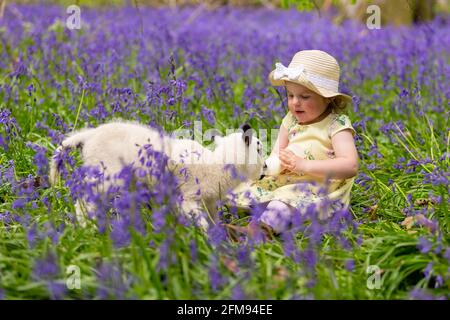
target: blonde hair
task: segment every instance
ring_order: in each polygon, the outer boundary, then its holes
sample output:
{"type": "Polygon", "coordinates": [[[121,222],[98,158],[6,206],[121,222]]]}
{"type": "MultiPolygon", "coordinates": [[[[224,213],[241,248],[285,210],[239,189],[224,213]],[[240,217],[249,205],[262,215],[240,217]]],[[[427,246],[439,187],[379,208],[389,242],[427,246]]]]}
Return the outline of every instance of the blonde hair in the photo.
{"type": "Polygon", "coordinates": [[[328,108],[332,108],[330,109],[335,113],[343,113],[346,109],[348,105],[349,104],[347,100],[341,96],[337,96],[329,98],[330,100],[329,105],[328,103],[328,108]]]}

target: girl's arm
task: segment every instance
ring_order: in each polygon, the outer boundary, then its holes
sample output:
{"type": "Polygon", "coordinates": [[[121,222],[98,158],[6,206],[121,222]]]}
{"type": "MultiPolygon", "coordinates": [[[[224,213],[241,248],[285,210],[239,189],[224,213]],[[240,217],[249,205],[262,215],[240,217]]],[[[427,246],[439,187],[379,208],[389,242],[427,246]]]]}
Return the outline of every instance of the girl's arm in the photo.
{"type": "Polygon", "coordinates": [[[280,151],[280,159],[283,166],[296,173],[304,173],[313,176],[323,178],[329,175],[330,178],[335,179],[346,179],[356,176],[358,169],[358,154],[354,142],[353,136],[350,130],[342,130],[334,135],[332,138],[332,145],[336,156],[334,159],[320,160],[308,160],[297,157],[291,152],[286,150],[280,151]]]}
{"type": "Polygon", "coordinates": [[[280,156],[280,152],[286,148],[288,144],[288,130],[281,124],[277,139],[274,145],[271,153],[269,157],[265,160],[265,164],[264,175],[277,175],[285,169],[281,166],[281,162],[279,156],[280,156]]]}
{"type": "Polygon", "coordinates": [[[270,155],[270,157],[275,156],[279,157],[279,152],[287,147],[288,143],[288,130],[282,125],[281,124],[280,129],[276,142],[274,146],[270,155]]]}

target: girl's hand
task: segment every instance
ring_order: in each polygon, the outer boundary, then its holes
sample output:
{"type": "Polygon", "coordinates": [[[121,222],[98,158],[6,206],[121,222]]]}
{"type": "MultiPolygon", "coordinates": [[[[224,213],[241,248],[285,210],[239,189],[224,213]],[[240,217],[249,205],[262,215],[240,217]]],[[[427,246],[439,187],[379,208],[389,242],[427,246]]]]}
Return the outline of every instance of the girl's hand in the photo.
{"type": "Polygon", "coordinates": [[[298,157],[292,152],[285,149],[279,151],[279,158],[281,162],[282,172],[284,168],[285,169],[295,173],[300,174],[302,170],[302,164],[304,160],[303,158],[298,157]]]}

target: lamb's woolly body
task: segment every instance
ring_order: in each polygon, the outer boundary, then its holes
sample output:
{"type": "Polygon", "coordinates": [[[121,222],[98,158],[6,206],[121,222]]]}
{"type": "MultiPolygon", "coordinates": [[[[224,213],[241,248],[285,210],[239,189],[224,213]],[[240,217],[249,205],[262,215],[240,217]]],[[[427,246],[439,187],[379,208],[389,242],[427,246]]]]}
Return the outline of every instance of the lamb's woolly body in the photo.
{"type": "MultiPolygon", "coordinates": [[[[202,201],[215,219],[215,203],[220,197],[224,197],[227,191],[236,186],[240,181],[231,177],[231,173],[223,167],[228,163],[234,163],[237,173],[251,179],[257,179],[262,171],[263,161],[257,153],[257,141],[255,137],[246,152],[242,133],[234,133],[228,136],[218,139],[218,145],[214,151],[209,150],[196,141],[187,139],[176,139],[162,134],[156,130],[134,122],[115,121],[95,128],[83,129],[72,134],[62,142],[62,148],[81,146],[84,165],[92,166],[102,166],[105,176],[113,176],[121,170],[123,166],[131,164],[137,167],[143,167],[138,158],[138,151],[145,145],[151,145],[154,150],[164,152],[171,159],[169,166],[182,182],[181,191],[185,200],[182,205],[185,213],[192,212],[195,216],[201,211],[199,205],[202,201]],[[181,172],[182,167],[186,168],[188,179],[181,172]],[[200,189],[200,196],[197,195],[200,189]],[[249,159],[254,161],[249,163],[249,159]]],[[[54,161],[52,162],[50,178],[53,183],[58,179],[54,161]]],[[[81,217],[80,212],[82,204],[76,203],[77,217],[81,217]]],[[[106,190],[109,185],[107,181],[103,186],[106,190]]],[[[202,220],[199,222],[205,227],[206,221],[202,220]]]]}

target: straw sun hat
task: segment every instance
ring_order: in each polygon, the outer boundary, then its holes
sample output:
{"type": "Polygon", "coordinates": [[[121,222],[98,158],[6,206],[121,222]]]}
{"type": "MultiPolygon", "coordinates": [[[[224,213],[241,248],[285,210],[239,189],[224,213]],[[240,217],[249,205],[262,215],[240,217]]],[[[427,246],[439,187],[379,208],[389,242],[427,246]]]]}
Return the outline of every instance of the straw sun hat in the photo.
{"type": "Polygon", "coordinates": [[[285,86],[285,80],[302,85],[322,96],[328,98],[340,96],[349,102],[353,99],[345,94],[339,92],[339,86],[340,68],[335,58],[325,52],[318,50],[304,50],[296,53],[287,67],[280,63],[276,63],[276,69],[269,74],[269,80],[273,86],[285,86]]]}

